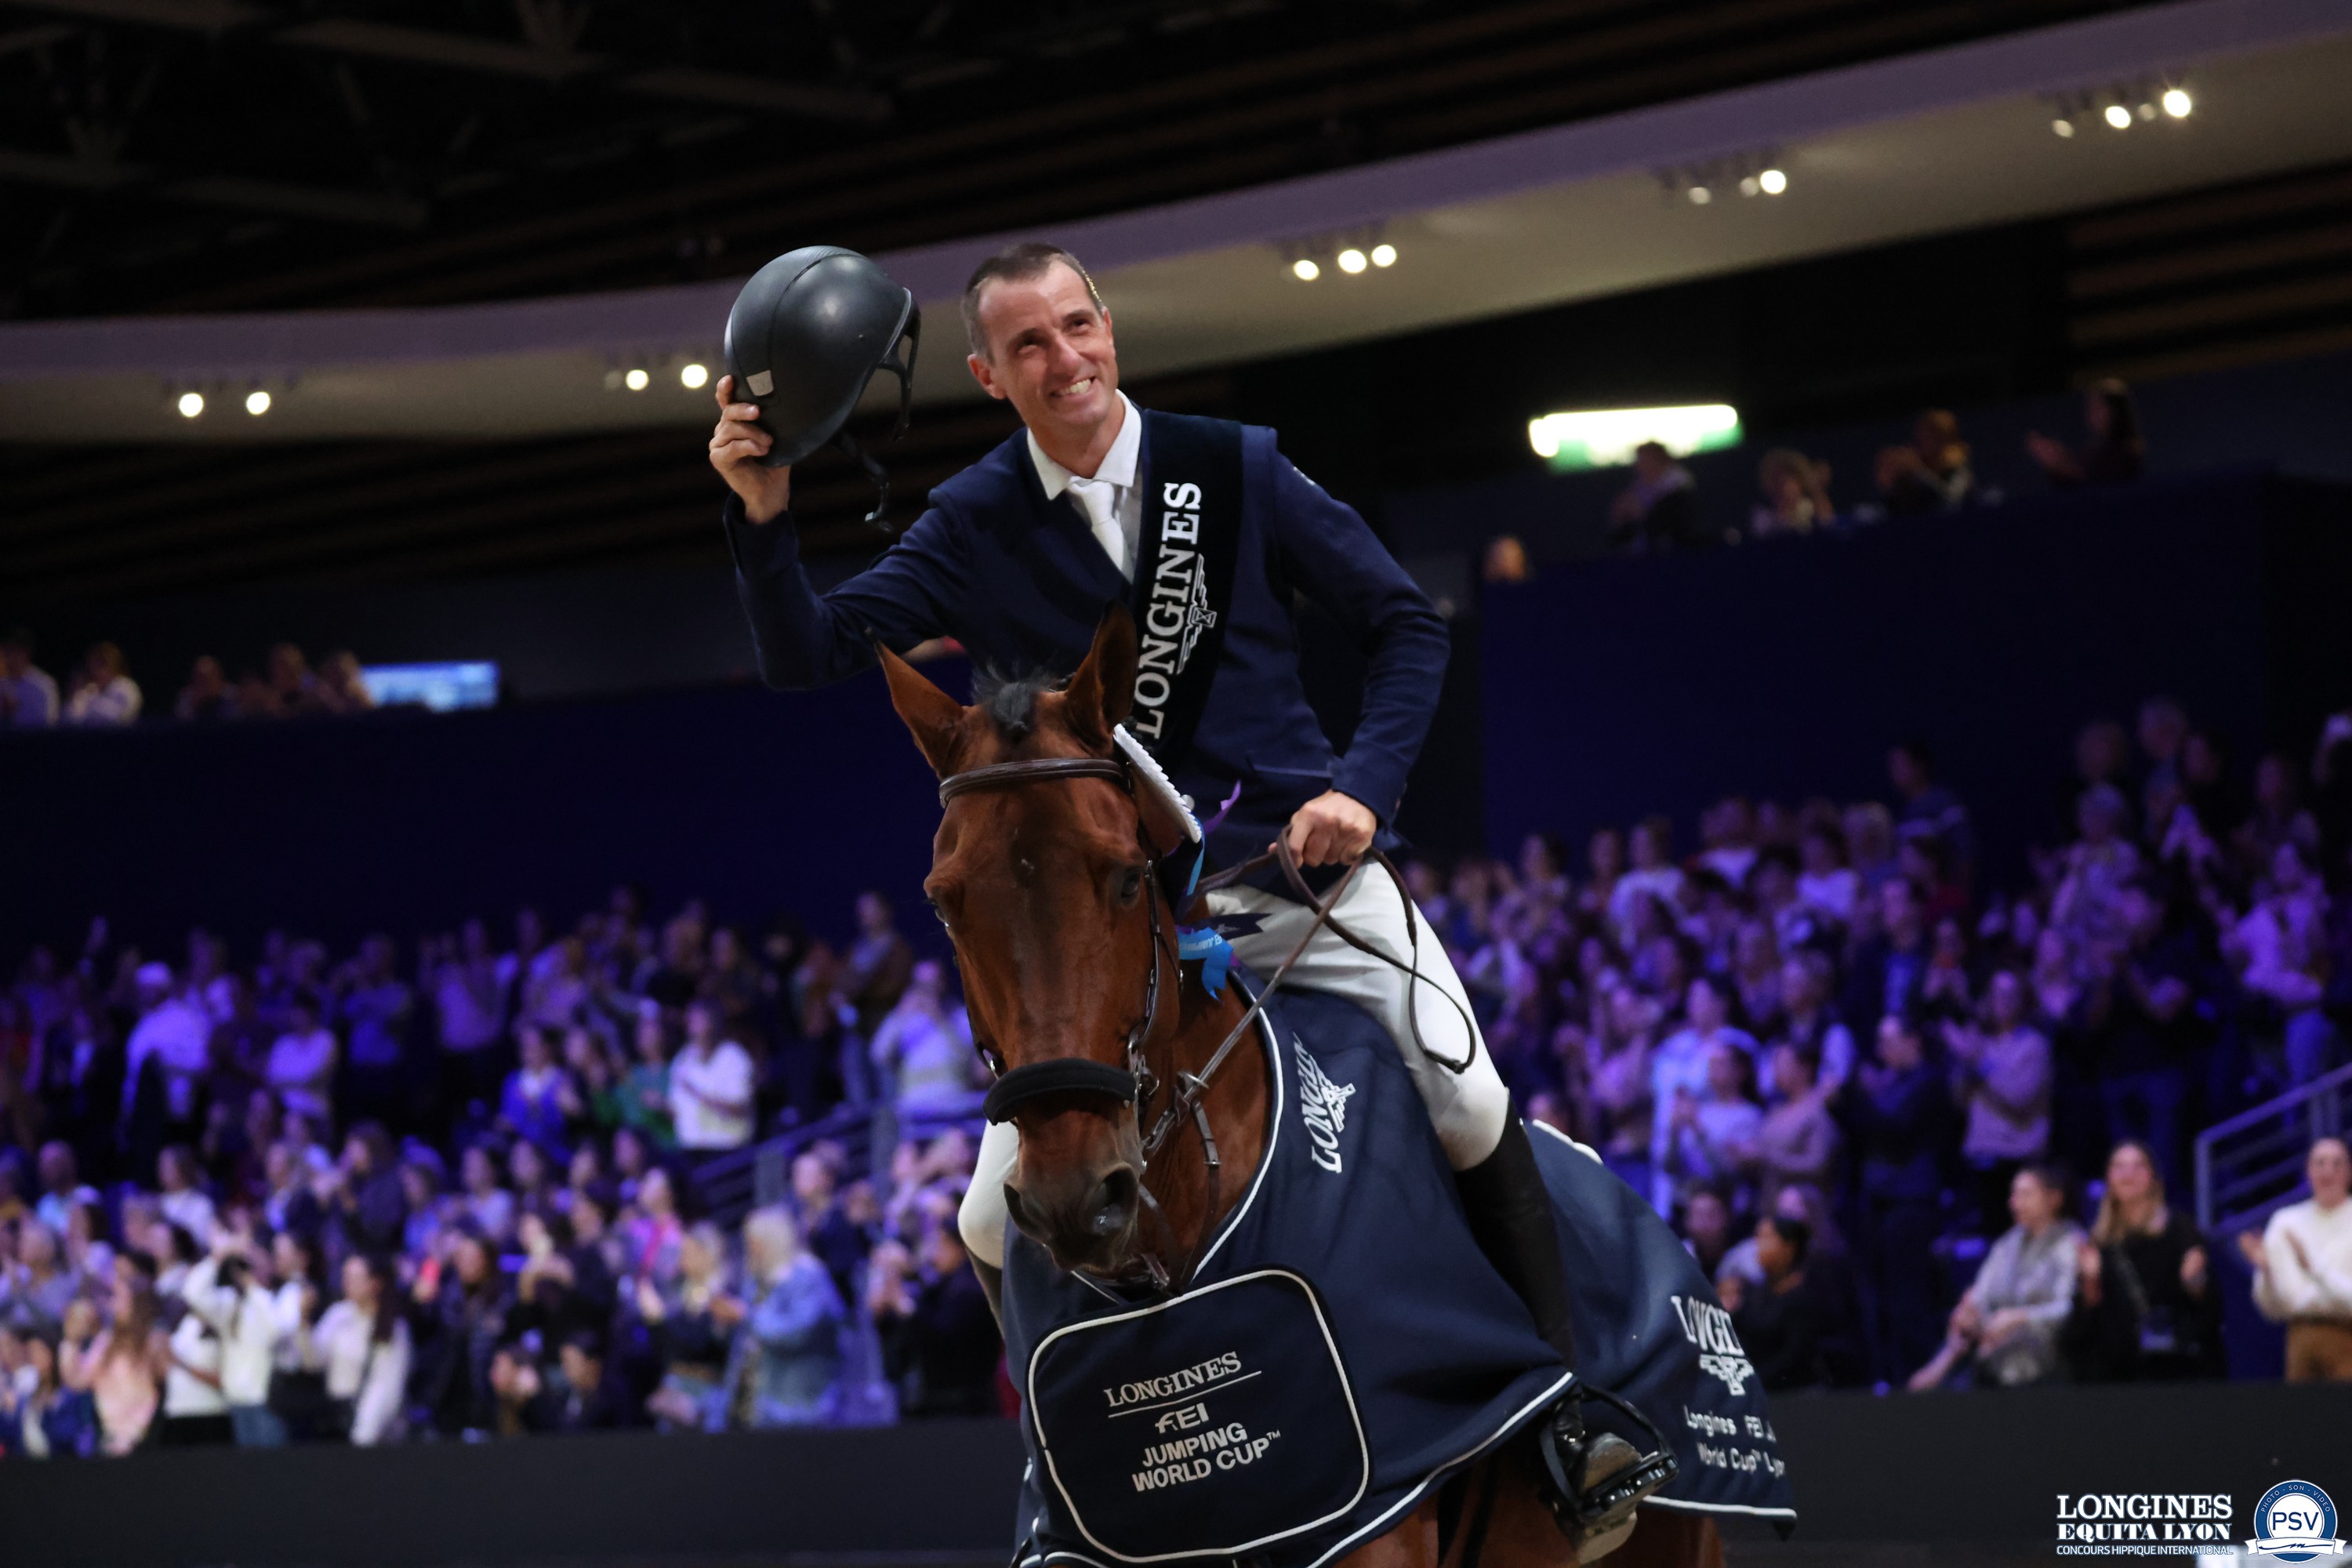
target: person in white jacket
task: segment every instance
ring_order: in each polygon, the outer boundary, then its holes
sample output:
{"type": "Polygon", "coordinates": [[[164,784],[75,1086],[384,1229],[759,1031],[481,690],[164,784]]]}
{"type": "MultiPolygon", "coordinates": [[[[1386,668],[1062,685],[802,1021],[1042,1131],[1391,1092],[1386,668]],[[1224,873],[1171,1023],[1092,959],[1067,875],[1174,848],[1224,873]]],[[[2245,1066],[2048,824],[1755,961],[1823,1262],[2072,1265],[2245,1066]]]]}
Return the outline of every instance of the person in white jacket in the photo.
{"type": "Polygon", "coordinates": [[[234,1441],[234,1432],[221,1388],[223,1345],[207,1319],[193,1311],[184,1312],[168,1337],[161,1418],[156,1441],[162,1447],[226,1445],[234,1441]]]}
{"type": "Polygon", "coordinates": [[[250,1236],[223,1227],[215,1233],[212,1253],[191,1268],[181,1292],[188,1312],[180,1328],[185,1332],[189,1319],[197,1320],[217,1342],[217,1390],[239,1447],[271,1447],[284,1444],[285,1429],[268,1405],[269,1388],[278,1342],[289,1331],[271,1293],[256,1279],[256,1253],[250,1236]]]}
{"type": "Polygon", "coordinates": [[[2273,1213],[2262,1237],[2242,1232],[2240,1247],[2255,1270],[2253,1300],[2265,1318],[2285,1324],[2285,1377],[2288,1382],[2352,1382],[2352,1155],[2343,1139],[2325,1136],[2312,1144],[2305,1169],[2313,1197],[2273,1213]]]}
{"type": "Polygon", "coordinates": [[[324,1373],[327,1394],[348,1415],[349,1441],[360,1447],[398,1441],[404,1433],[404,1403],[411,1360],[411,1337],[400,1307],[396,1279],[387,1260],[355,1256],[346,1261],[342,1274],[343,1299],[331,1305],[301,1341],[303,1365],[324,1373]]]}

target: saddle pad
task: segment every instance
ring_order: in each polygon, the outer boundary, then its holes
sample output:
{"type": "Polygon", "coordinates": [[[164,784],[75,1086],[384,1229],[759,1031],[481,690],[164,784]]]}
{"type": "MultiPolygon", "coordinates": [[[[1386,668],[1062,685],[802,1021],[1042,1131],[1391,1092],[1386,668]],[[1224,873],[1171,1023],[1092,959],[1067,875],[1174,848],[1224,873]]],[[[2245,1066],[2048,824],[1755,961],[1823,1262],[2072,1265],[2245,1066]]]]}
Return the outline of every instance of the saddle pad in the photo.
{"type": "Polygon", "coordinates": [[[1321,1304],[1306,1279],[1283,1268],[1266,1268],[1209,1284],[1171,1301],[1064,1326],[1042,1340],[1029,1365],[1029,1403],[1045,1474],[1078,1532],[1097,1550],[1120,1563],[1143,1563],[1191,1557],[1237,1557],[1331,1523],[1353,1510],[1370,1483],[1371,1460],[1357,1404],[1321,1304]]]}

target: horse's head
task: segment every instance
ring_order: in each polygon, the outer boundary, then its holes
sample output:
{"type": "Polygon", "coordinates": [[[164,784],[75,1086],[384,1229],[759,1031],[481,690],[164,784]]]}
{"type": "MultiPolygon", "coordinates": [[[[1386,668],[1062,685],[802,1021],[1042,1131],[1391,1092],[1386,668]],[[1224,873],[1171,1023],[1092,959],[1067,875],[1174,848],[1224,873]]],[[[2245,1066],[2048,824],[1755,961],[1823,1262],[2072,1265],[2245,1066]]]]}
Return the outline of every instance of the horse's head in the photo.
{"type": "MultiPolygon", "coordinates": [[[[1100,771],[991,773],[987,785],[950,791],[925,890],[954,943],[975,1038],[1007,1088],[1021,1068],[1023,1093],[1009,1110],[1020,1131],[1020,1154],[1004,1194],[1013,1221],[1066,1268],[1113,1273],[1135,1257],[1143,1157],[1135,1107],[1105,1089],[1130,1066],[1129,1045],[1149,1034],[1148,1010],[1173,1016],[1180,973],[1172,949],[1173,923],[1155,888],[1155,835],[1145,831],[1137,797],[1108,766],[1100,771]]],[[[886,648],[881,655],[896,708],[943,782],[1002,764],[1063,759],[1116,760],[1113,729],[1129,712],[1138,656],[1133,625],[1124,609],[1113,608],[1080,668],[1059,688],[1042,679],[999,684],[964,708],[886,648]]]]}

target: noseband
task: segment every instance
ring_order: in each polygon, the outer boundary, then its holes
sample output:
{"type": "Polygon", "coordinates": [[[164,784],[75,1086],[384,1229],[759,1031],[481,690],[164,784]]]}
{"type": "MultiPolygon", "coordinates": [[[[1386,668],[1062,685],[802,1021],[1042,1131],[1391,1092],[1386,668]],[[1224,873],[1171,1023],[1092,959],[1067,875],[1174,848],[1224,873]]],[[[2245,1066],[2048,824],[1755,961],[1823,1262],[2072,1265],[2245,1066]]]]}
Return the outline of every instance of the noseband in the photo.
{"type": "MultiPolygon", "coordinates": [[[[1076,1092],[1097,1094],[1122,1104],[1139,1104],[1150,1099],[1158,1085],[1144,1059],[1144,1047],[1158,1014],[1164,941],[1157,876],[1144,878],[1153,958],[1145,988],[1141,1016],[1124,1041],[1125,1068],[1082,1058],[1054,1058],[1004,1069],[1000,1053],[983,1047],[996,1078],[983,1102],[983,1113],[992,1124],[1010,1121],[1020,1105],[1048,1095],[1076,1092]]],[[[1135,787],[1128,763],[1115,758],[1053,758],[1011,762],[971,769],[942,779],[939,793],[942,807],[965,794],[1043,782],[1092,778],[1111,782],[1131,795],[1135,787]]],[[[1160,858],[1150,844],[1139,816],[1138,834],[1155,866],[1160,858]]]]}

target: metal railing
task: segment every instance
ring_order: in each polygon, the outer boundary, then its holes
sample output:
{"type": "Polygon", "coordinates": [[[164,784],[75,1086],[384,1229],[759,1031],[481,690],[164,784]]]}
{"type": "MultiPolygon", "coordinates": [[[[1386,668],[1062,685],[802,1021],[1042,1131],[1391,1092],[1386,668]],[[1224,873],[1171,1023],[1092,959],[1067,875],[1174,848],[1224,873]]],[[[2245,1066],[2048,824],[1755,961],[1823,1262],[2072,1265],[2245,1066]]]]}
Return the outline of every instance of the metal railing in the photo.
{"type": "Polygon", "coordinates": [[[701,1165],[693,1176],[704,1213],[725,1228],[736,1226],[754,1209],[781,1202],[790,1191],[791,1165],[800,1153],[824,1140],[838,1140],[848,1151],[850,1169],[843,1173],[844,1184],[867,1175],[873,1111],[868,1108],[842,1105],[822,1118],[701,1165]]]}
{"type": "Polygon", "coordinates": [[[2194,1151],[2198,1224],[2209,1235],[2261,1222],[2273,1210],[2305,1195],[2304,1172],[2309,1145],[2319,1137],[2342,1136],[2352,1122],[2352,1065],[2335,1070],[2210,1128],[2197,1137],[2194,1151]]]}
{"type": "Polygon", "coordinates": [[[840,1185],[885,1174],[890,1150],[903,1137],[924,1143],[951,1129],[959,1129],[976,1142],[985,1124],[977,1113],[978,1095],[971,1107],[955,1106],[919,1118],[901,1118],[886,1103],[866,1106],[840,1105],[825,1116],[700,1165],[693,1178],[703,1213],[723,1227],[732,1228],[753,1210],[783,1202],[791,1192],[791,1166],[800,1154],[822,1141],[842,1144],[847,1163],[837,1177],[840,1185]]]}

